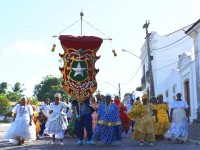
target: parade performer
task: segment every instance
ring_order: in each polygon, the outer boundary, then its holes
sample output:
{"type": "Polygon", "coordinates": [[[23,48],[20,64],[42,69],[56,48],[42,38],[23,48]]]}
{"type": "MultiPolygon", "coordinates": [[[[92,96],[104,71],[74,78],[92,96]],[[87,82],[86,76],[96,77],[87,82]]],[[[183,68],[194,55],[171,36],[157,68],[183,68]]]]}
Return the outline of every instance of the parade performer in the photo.
{"type": "Polygon", "coordinates": [[[189,116],[188,107],[189,107],[186,101],[181,99],[181,93],[177,93],[177,99],[171,102],[169,106],[171,109],[170,113],[170,117],[169,119],[171,124],[169,129],[165,135],[165,137],[170,138],[168,139],[176,140],[181,143],[182,143],[187,139],[188,133],[188,128],[189,116]]]}
{"type": "Polygon", "coordinates": [[[105,103],[102,103],[100,104],[98,109],[97,110],[98,118],[98,122],[94,130],[93,136],[93,140],[100,141],[108,145],[112,144],[112,142],[117,141],[121,141],[121,136],[122,128],[118,110],[117,106],[113,103],[111,103],[111,94],[106,94],[105,101],[105,103]]]}
{"type": "Polygon", "coordinates": [[[40,121],[38,120],[39,116],[39,114],[36,110],[36,108],[33,104],[32,106],[33,112],[33,120],[35,124],[36,128],[36,139],[38,140],[39,139],[40,125],[40,121]]]}
{"type": "MultiPolygon", "coordinates": [[[[69,102],[69,98],[66,98],[65,101],[67,106],[66,110],[64,110],[67,116],[68,123],[69,123],[72,115],[72,106],[70,100],[69,102]]],[[[68,132],[68,128],[65,132],[65,134],[66,136],[68,132]]]]}
{"type": "Polygon", "coordinates": [[[67,106],[66,103],[60,101],[61,99],[61,95],[60,93],[56,93],[54,96],[55,98],[55,102],[51,102],[50,105],[50,116],[48,117],[48,121],[46,123],[46,128],[47,132],[53,136],[53,142],[52,140],[51,144],[55,144],[55,139],[56,137],[60,139],[60,145],[64,145],[63,141],[64,133],[67,128],[68,124],[66,113],[65,114],[64,109],[65,111],[67,106]]]}
{"type": "Polygon", "coordinates": [[[5,140],[9,140],[12,142],[17,143],[15,144],[20,145],[24,144],[24,140],[25,141],[35,140],[36,138],[36,128],[34,123],[33,122],[33,110],[31,106],[29,105],[27,105],[27,98],[23,97],[22,99],[21,97],[21,102],[14,107],[12,111],[14,114],[14,121],[11,125],[9,129],[6,133],[3,139],[5,140]]]}
{"type": "Polygon", "coordinates": [[[59,39],[64,52],[63,54],[59,54],[63,61],[63,66],[59,68],[63,75],[62,86],[65,91],[75,100],[72,103],[73,107],[77,109],[76,124],[76,129],[79,140],[76,145],[84,145],[84,126],[87,133],[87,140],[88,138],[87,144],[95,144],[92,140],[92,118],[91,113],[92,115],[93,110],[90,104],[89,98],[93,95],[97,88],[96,74],[98,73],[99,69],[96,69],[95,66],[96,61],[101,57],[95,56],[102,43],[103,39],[93,36],[81,36],[63,35],[59,35],[59,39]]]}
{"type": "Polygon", "coordinates": [[[156,129],[155,131],[156,139],[160,140],[164,138],[164,135],[168,130],[170,126],[169,117],[168,109],[169,110],[167,103],[163,102],[163,96],[164,95],[160,94],[156,97],[158,98],[158,102],[156,103],[154,107],[155,107],[155,115],[156,129]]]}
{"type": "Polygon", "coordinates": [[[85,143],[84,140],[84,128],[86,129],[87,135],[87,144],[92,145],[95,143],[92,140],[92,133],[93,135],[92,126],[92,114],[94,110],[90,105],[90,98],[89,98],[85,100],[85,101],[81,103],[76,100],[73,100],[72,103],[74,112],[76,108],[77,112],[76,119],[76,127],[77,135],[79,139],[79,142],[78,140],[77,145],[83,145],[85,143]]]}
{"type": "Polygon", "coordinates": [[[45,127],[45,125],[47,121],[48,115],[49,117],[50,105],[50,99],[49,98],[45,98],[47,99],[45,100],[43,105],[41,105],[38,119],[39,120],[41,124],[40,125],[40,130],[39,134],[40,136],[45,135],[43,136],[48,136],[48,134],[46,133],[44,133],[45,127]]]}
{"type": "MultiPolygon", "coordinates": [[[[130,99],[127,105],[127,113],[131,110],[134,104],[134,100],[133,97],[130,97],[130,99]]],[[[131,121],[131,131],[133,134],[134,129],[134,125],[135,121],[130,119],[131,121]]],[[[137,98],[136,99],[137,101],[137,98]]],[[[128,115],[127,114],[127,116],[128,116],[128,115]]]]}
{"type": "Polygon", "coordinates": [[[92,96],[90,99],[90,103],[91,107],[95,110],[92,114],[92,127],[93,131],[96,126],[98,120],[98,116],[97,112],[96,112],[99,106],[97,102],[96,97],[92,96]]]}
{"type": "Polygon", "coordinates": [[[76,107],[73,112],[72,110],[72,115],[69,121],[69,123],[68,130],[67,130],[69,135],[70,135],[71,138],[74,138],[76,135],[76,120],[77,112],[76,107]]]}
{"type": "Polygon", "coordinates": [[[130,120],[126,113],[127,110],[123,103],[121,103],[119,97],[117,96],[115,96],[114,102],[117,106],[119,111],[120,118],[122,127],[122,132],[128,133],[131,121],[130,120]]]}
{"type": "Polygon", "coordinates": [[[139,140],[141,146],[144,145],[144,141],[149,141],[149,145],[154,145],[155,137],[155,124],[154,119],[151,115],[150,113],[154,108],[152,104],[150,103],[148,103],[148,98],[146,94],[145,93],[142,97],[142,101],[143,103],[138,102],[137,104],[136,102],[130,112],[128,112],[128,116],[133,120],[135,120],[134,128],[134,132],[132,135],[132,139],[135,140],[139,140]]]}

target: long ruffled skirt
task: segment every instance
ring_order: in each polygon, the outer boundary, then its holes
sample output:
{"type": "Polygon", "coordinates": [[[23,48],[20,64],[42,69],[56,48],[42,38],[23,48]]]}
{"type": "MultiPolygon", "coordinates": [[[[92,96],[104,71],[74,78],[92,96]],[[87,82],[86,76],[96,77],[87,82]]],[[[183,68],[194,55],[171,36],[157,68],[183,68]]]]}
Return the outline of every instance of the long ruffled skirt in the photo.
{"type": "Polygon", "coordinates": [[[188,135],[188,123],[185,110],[183,109],[174,109],[173,111],[172,120],[172,124],[171,122],[170,127],[169,129],[165,135],[166,138],[169,138],[175,140],[175,139],[182,140],[186,140],[188,135]]]}
{"type": "Polygon", "coordinates": [[[45,130],[47,131],[44,131],[49,133],[47,134],[56,135],[57,138],[63,138],[64,136],[64,132],[67,128],[68,124],[68,121],[66,115],[62,113],[53,113],[48,117],[48,121],[46,123],[46,128],[45,130]]]}
{"type": "Polygon", "coordinates": [[[33,121],[31,126],[29,123],[29,120],[28,120],[24,118],[20,118],[18,119],[17,119],[13,122],[8,130],[5,135],[3,139],[3,140],[7,141],[8,139],[9,141],[18,140],[20,138],[22,138],[27,141],[34,140],[36,139],[36,127],[33,121]]]}
{"type": "Polygon", "coordinates": [[[105,144],[110,144],[114,141],[121,141],[121,137],[122,127],[121,125],[112,126],[108,126],[97,124],[94,130],[93,135],[93,140],[100,141],[104,143],[105,144]]]}
{"type": "Polygon", "coordinates": [[[153,117],[149,115],[146,115],[142,117],[143,118],[137,119],[135,120],[134,129],[134,131],[132,135],[132,139],[134,140],[147,141],[151,141],[151,142],[155,141],[155,123],[153,117]]]}

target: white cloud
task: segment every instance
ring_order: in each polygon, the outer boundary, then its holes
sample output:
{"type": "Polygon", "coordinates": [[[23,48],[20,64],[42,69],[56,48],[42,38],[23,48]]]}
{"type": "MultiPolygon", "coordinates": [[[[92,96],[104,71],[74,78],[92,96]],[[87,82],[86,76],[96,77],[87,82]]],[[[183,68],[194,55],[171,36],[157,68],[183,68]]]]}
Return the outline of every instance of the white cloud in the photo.
{"type": "Polygon", "coordinates": [[[34,40],[19,40],[14,43],[10,44],[10,46],[3,48],[3,56],[15,56],[15,55],[20,53],[21,54],[27,54],[32,55],[41,56],[41,57],[46,55],[48,51],[48,49],[47,45],[44,41],[34,40]]]}

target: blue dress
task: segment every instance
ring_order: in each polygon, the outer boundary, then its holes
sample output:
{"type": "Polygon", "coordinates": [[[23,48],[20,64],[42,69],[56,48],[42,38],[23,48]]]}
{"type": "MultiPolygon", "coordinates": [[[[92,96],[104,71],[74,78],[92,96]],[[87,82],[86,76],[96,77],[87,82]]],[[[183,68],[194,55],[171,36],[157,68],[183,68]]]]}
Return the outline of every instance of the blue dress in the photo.
{"type": "Polygon", "coordinates": [[[101,103],[98,108],[97,113],[99,115],[99,119],[96,126],[94,130],[93,136],[93,140],[100,141],[104,143],[109,145],[110,144],[114,141],[121,141],[121,134],[122,128],[118,109],[116,105],[112,103],[108,106],[104,105],[106,104],[101,103]]]}

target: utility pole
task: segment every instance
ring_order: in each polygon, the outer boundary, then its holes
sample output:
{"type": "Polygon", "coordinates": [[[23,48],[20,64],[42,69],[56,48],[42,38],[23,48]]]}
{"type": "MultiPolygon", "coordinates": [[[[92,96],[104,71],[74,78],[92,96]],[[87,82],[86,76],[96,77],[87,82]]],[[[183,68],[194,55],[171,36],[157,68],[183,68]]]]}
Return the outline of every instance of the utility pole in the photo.
{"type": "Polygon", "coordinates": [[[119,97],[121,100],[121,93],[120,82],[119,85],[119,97]]]}
{"type": "Polygon", "coordinates": [[[150,83],[150,97],[153,96],[155,96],[154,85],[153,75],[152,68],[151,60],[152,60],[150,48],[149,41],[150,34],[148,32],[148,27],[150,23],[149,21],[147,22],[146,20],[146,22],[143,26],[143,30],[145,27],[146,33],[146,38],[147,48],[148,62],[149,75],[150,83]]]}

